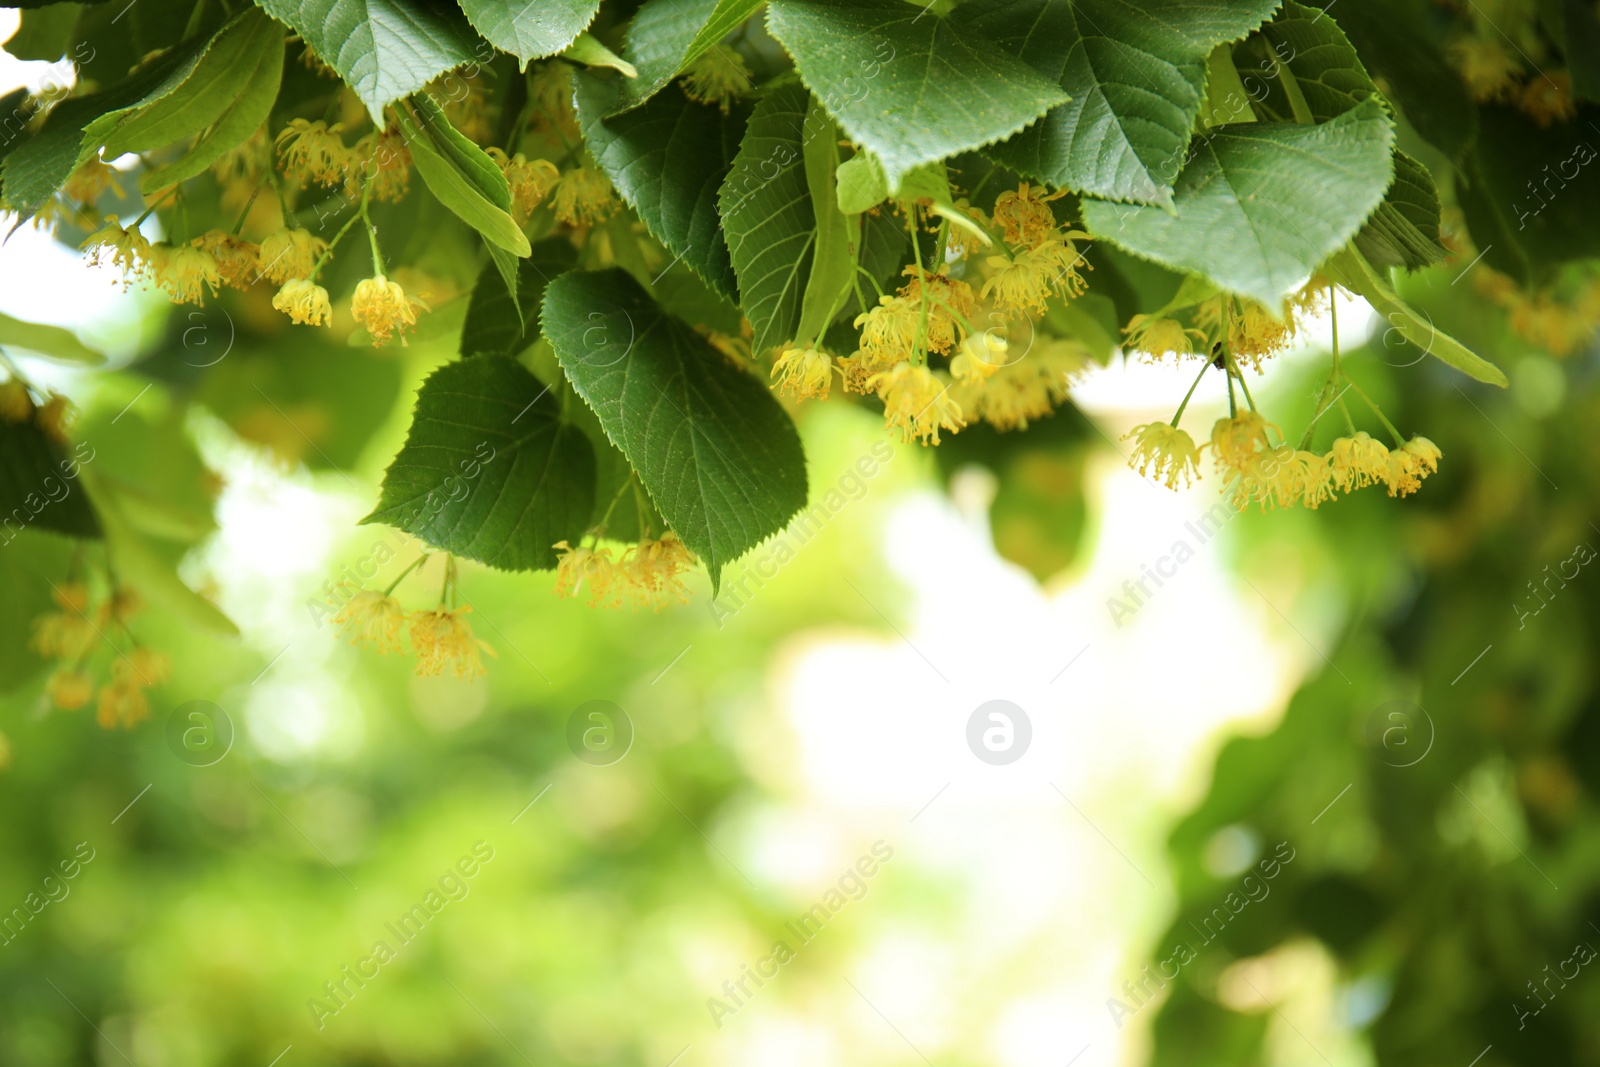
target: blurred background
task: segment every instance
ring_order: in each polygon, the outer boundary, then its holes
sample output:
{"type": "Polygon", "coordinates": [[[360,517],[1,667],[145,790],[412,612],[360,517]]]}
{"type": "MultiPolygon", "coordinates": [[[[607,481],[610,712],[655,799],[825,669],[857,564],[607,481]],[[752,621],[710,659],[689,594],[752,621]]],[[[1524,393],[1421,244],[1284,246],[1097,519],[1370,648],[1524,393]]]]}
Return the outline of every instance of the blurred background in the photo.
{"type": "MultiPolygon", "coordinates": [[[[98,474],[161,492],[171,533],[156,549],[239,626],[233,639],[156,609],[139,617],[140,639],[174,660],[144,725],[102,731],[90,711],[52,712],[27,636],[71,550],[64,539],[30,530],[0,550],[0,1063],[165,1065],[612,1064],[671,1067],[831,1064],[1137,1065],[1600,1064],[1600,981],[1588,966],[1600,941],[1600,702],[1594,677],[1596,412],[1593,345],[1559,361],[1515,338],[1449,266],[1420,279],[1408,295],[1513,374],[1510,391],[1485,389],[1397,344],[1363,304],[1340,304],[1338,325],[1351,366],[1404,431],[1427,434],[1445,454],[1438,474],[1411,500],[1362,493],[1315,511],[1237,515],[1219,506],[1215,480],[1174,494],[1127,470],[1121,435],[1182,399],[1187,371],[1114,362],[1086,377],[1070,406],[1023,435],[967,431],[938,450],[883,445],[881,418],[840,403],[797,413],[826,523],[731,566],[716,602],[702,578],[692,603],[654,615],[600,610],[552,596],[553,577],[462,570],[474,626],[496,655],[480,681],[411,677],[407,664],[344,644],[329,620],[332,585],[352,575],[376,588],[401,574],[418,547],[388,527],[358,525],[403,437],[416,385],[451,353],[461,302],[439,301],[434,337],[379,353],[291,334],[262,306],[171,307],[27,226],[0,247],[0,312],[63,325],[110,355],[112,374],[14,355],[31,379],[71,396],[98,474]]],[[[1264,378],[1263,406],[1302,427],[1326,361],[1326,320],[1264,378]]],[[[0,83],[39,88],[51,70],[5,57],[0,83]]]]}

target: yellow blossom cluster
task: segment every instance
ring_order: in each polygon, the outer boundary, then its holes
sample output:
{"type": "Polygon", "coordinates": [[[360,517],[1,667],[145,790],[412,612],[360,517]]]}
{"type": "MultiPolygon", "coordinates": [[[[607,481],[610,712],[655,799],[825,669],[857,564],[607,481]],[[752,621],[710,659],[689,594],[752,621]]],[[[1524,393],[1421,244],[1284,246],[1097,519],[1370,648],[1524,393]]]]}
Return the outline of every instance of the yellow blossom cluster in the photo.
{"type": "Polygon", "coordinates": [[[46,435],[60,444],[68,444],[67,426],[75,410],[64,396],[51,392],[42,404],[36,404],[30,387],[20,379],[11,378],[0,383],[0,420],[14,424],[33,423],[46,435]]]}
{"type": "Polygon", "coordinates": [[[1071,378],[1090,361],[1086,348],[1068,340],[1015,348],[1006,339],[1013,326],[1043,314],[1051,297],[1069,299],[1084,292],[1084,259],[1076,243],[1088,235],[1059,225],[1049,203],[1060,196],[1024,183],[997,196],[992,216],[962,201],[957,209],[990,237],[987,243],[959,226],[945,236],[946,261],[933,268],[917,264],[904,268],[905,283],[854,318],[859,347],[851,355],[835,357],[813,340],[799,339],[782,348],[771,371],[776,388],[798,400],[827,398],[836,372],[846,392],[876,395],[884,404],[886,425],[905,439],[931,444],[979,419],[1003,430],[1022,428],[1054,411],[1067,397],[1071,378]]]}
{"type": "Polygon", "coordinates": [[[359,647],[369,647],[384,655],[402,653],[407,639],[416,658],[415,671],[420,676],[439,676],[447,671],[469,681],[485,673],[480,652],[495,654],[492,648],[477,638],[464,617],[471,607],[446,608],[443,602],[435,609],[407,611],[390,593],[364,589],[346,581],[339,587],[345,602],[333,618],[346,637],[359,647]]]}
{"type": "Polygon", "coordinates": [[[1600,330],[1600,279],[1589,278],[1580,283],[1570,295],[1561,296],[1553,292],[1527,293],[1511,278],[1485,266],[1474,273],[1474,284],[1477,291],[1507,312],[1510,326],[1517,335],[1559,357],[1569,356],[1589,343],[1600,330]]]}
{"type": "Polygon", "coordinates": [[[684,94],[692,100],[719,106],[725,114],[733,101],[751,91],[753,84],[750,69],[738,52],[717,44],[704,52],[684,68],[681,75],[684,94]]]}
{"type": "Polygon", "coordinates": [[[601,546],[573,546],[564,541],[555,544],[560,557],[556,573],[556,594],[562,598],[575,597],[587,589],[589,606],[620,607],[625,601],[635,609],[648,605],[659,611],[670,602],[687,602],[691,595],[681,576],[696,565],[696,558],[670,530],[659,539],[644,539],[615,558],[610,548],[601,546]]]}
{"type": "Polygon", "coordinates": [[[1557,69],[1525,71],[1524,64],[1499,29],[1491,27],[1479,35],[1458,39],[1448,48],[1448,55],[1474,100],[1480,103],[1507,103],[1515,106],[1542,128],[1575,118],[1577,113],[1570,72],[1557,69]]]}
{"type": "Polygon", "coordinates": [[[140,602],[130,590],[118,589],[97,606],[92,606],[90,588],[81,581],[69,581],[52,589],[52,598],[60,609],[34,619],[31,645],[42,657],[58,662],[46,684],[46,693],[56,709],[77,710],[96,698],[98,723],[104,728],[132,727],[150,716],[146,690],[167,680],[171,663],[164,654],[135,643],[125,652],[119,650],[113,635],[127,636],[127,621],[140,609],[140,602]],[[113,649],[109,680],[100,685],[96,697],[96,681],[88,665],[101,641],[113,649]]]}
{"type": "Polygon", "coordinates": [[[1141,473],[1174,489],[1198,479],[1199,451],[1210,448],[1218,473],[1229,480],[1229,499],[1240,510],[1255,502],[1264,507],[1302,506],[1313,509],[1338,495],[1372,485],[1383,485],[1391,497],[1408,495],[1419,490],[1422,480],[1436,471],[1441,450],[1425,437],[1416,436],[1392,451],[1362,430],[1335,440],[1327,453],[1318,453],[1271,441],[1278,429],[1252,410],[1215,422],[1209,443],[1198,448],[1188,433],[1168,422],[1137,426],[1128,436],[1137,442],[1129,464],[1141,473]]]}

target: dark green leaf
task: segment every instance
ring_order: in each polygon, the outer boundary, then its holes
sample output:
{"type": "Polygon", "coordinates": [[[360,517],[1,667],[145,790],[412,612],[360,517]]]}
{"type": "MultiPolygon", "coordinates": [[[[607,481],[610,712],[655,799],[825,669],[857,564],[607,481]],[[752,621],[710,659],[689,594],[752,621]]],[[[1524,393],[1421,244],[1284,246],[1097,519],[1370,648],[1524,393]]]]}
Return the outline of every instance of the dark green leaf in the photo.
{"type": "MultiPolygon", "coordinates": [[[[1491,104],[1480,109],[1480,136],[1474,155],[1483,200],[1503,219],[1504,231],[1537,273],[1548,273],[1561,263],[1600,254],[1600,167],[1595,166],[1598,140],[1591,124],[1600,125],[1600,108],[1581,105],[1575,122],[1541,129],[1515,108],[1491,104]]],[[[1492,236],[1479,241],[1481,248],[1493,240],[1492,236]]],[[[1488,257],[1493,264],[1499,248],[1488,257]]]]}
{"type": "Polygon", "coordinates": [[[637,75],[620,86],[614,107],[620,110],[636,107],[652,97],[669,83],[689,61],[689,50],[718,7],[718,0],[645,0],[625,29],[623,55],[636,69],[637,75]]]}
{"type": "Polygon", "coordinates": [[[383,109],[392,102],[414,93],[443,72],[481,59],[479,38],[455,4],[414,0],[256,0],[261,7],[296,31],[318,57],[334,68],[365,104],[377,125],[384,125],[383,109]]]}
{"type": "Polygon", "coordinates": [[[64,446],[50,437],[35,422],[15,423],[0,418],[0,531],[7,540],[23,529],[34,528],[80,537],[100,537],[102,529],[80,479],[82,463],[93,461],[94,449],[90,445],[64,446]]]}
{"type": "Polygon", "coordinates": [[[1210,132],[1178,179],[1174,215],[1159,208],[1084,201],[1084,220],[1092,233],[1134,253],[1179,270],[1200,274],[1223,288],[1273,305],[1354,235],[1379,204],[1392,178],[1393,123],[1377,100],[1371,100],[1328,123],[1317,125],[1254,123],[1218,127],[1210,132]]]}
{"type": "Polygon", "coordinates": [[[965,25],[896,0],[775,0],[769,5],[768,28],[791,53],[802,78],[851,138],[870,149],[883,165],[892,192],[912,168],[1008,137],[1068,98],[1057,85],[965,25]]]}
{"type": "Polygon", "coordinates": [[[580,429],[562,421],[559,401],[524,366],[509,357],[489,356],[445,364],[422,384],[407,441],[386,472],[380,502],[364,522],[381,522],[403,529],[435,547],[505,570],[549,569],[557,563],[556,541],[576,542],[585,532],[593,510],[596,476],[594,451],[580,429]]]}
{"type": "Polygon", "coordinates": [[[490,355],[515,356],[539,338],[538,314],[548,280],[576,265],[576,251],[566,238],[554,237],[533,244],[529,258],[518,261],[518,285],[514,298],[495,266],[488,266],[480,274],[472,292],[461,336],[460,351],[463,356],[490,355]]]}
{"type": "Polygon", "coordinates": [[[800,441],[792,422],[761,381],[732,364],[688,326],[664,313],[626,272],[614,269],[592,273],[567,273],[547,288],[542,324],[571,385],[595,412],[607,435],[632,464],[661,515],[683,542],[707,564],[715,590],[725,565],[781,529],[806,501],[806,469],[800,441]]]}
{"type": "Polygon", "coordinates": [[[744,114],[688,101],[676,87],[661,92],[641,107],[605,119],[616,99],[616,81],[589,74],[580,74],[575,97],[588,151],[655,238],[726,298],[738,300],[738,286],[717,208],[717,193],[727,178],[745,129],[744,114]]]}
{"type": "Polygon", "coordinates": [[[1394,154],[1395,178],[1382,203],[1355,238],[1356,246],[1369,261],[1379,267],[1399,267],[1417,269],[1442,262],[1449,254],[1439,241],[1441,213],[1438,195],[1431,176],[1421,164],[1397,149],[1394,154]]]}
{"type": "Polygon", "coordinates": [[[518,2],[511,0],[461,0],[461,6],[470,23],[491,44],[518,57],[525,66],[529,61],[557,54],[569,47],[592,22],[601,0],[540,0],[536,3],[518,2]]]}
{"type": "Polygon", "coordinates": [[[1206,88],[1205,59],[1217,45],[1245,37],[1273,12],[1279,0],[1141,0],[1074,0],[976,0],[958,9],[956,18],[993,38],[1064,89],[1072,100],[1052,110],[1043,120],[990,151],[994,158],[1024,175],[1048,183],[1111,199],[1168,205],[1206,88]]]}

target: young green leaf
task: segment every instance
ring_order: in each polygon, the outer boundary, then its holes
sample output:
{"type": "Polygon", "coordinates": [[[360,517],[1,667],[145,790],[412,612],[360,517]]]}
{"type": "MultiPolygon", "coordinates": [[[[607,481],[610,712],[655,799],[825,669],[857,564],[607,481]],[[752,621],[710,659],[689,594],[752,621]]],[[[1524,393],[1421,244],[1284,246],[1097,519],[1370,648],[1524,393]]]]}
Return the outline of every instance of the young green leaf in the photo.
{"type": "Polygon", "coordinates": [[[104,363],[105,357],[102,353],[86,345],[71,331],[61,327],[28,322],[0,313],[0,346],[20,348],[59,361],[92,365],[104,363]]]}
{"type": "Polygon", "coordinates": [[[284,34],[281,26],[255,7],[248,8],[219,32],[208,50],[182,84],[159,100],[121,118],[103,142],[103,152],[107,159],[162,147],[196,136],[215,124],[248,88],[264,57],[276,54],[281,61],[284,34]]]}
{"type": "Polygon", "coordinates": [[[677,87],[665,90],[640,107],[605,119],[616,99],[616,82],[595,75],[579,74],[575,99],[587,149],[621,195],[635,209],[651,234],[723,296],[738,300],[737,282],[717,210],[717,192],[728,175],[745,129],[745,115],[689,101],[677,87]]]}
{"type": "Polygon", "coordinates": [[[1377,100],[1371,100],[1325,124],[1253,123],[1219,127],[1209,132],[1176,183],[1175,214],[1156,207],[1084,201],[1084,221],[1092,234],[1176,270],[1200,274],[1224,289],[1274,305],[1292,288],[1302,283],[1323,260],[1350,240],[1380,203],[1392,178],[1393,123],[1377,100]]]}
{"type": "Polygon", "coordinates": [[[1334,282],[1366,299],[1385,321],[1411,343],[1450,366],[1480,381],[1504,388],[1510,384],[1500,369],[1472,352],[1410,306],[1396,294],[1382,273],[1371,266],[1354,250],[1344,249],[1323,267],[1334,282]]]}
{"type": "Polygon", "coordinates": [[[624,57],[634,65],[638,76],[621,87],[613,106],[615,111],[627,110],[647,101],[663,88],[691,62],[739,25],[759,6],[759,0],[647,0],[639,8],[625,31],[624,57]]]}
{"type": "Polygon", "coordinates": [[[1071,99],[1036,124],[988,151],[999,162],[1037,180],[1110,199],[1168,206],[1205,90],[1207,57],[1218,44],[1243,38],[1268,18],[1280,0],[1147,0],[1135,6],[1119,0],[976,0],[957,9],[954,18],[976,32],[983,32],[1065,90],[1071,99]]]}
{"type": "Polygon", "coordinates": [[[502,356],[487,356],[445,364],[427,378],[420,391],[407,441],[386,471],[379,505],[363,522],[382,522],[404,530],[438,548],[505,570],[549,569],[557,563],[556,541],[576,542],[585,532],[593,509],[596,479],[595,452],[580,429],[563,421],[555,395],[516,360],[502,356]]]}
{"type": "Polygon", "coordinates": [[[637,68],[620,57],[590,33],[584,32],[577,37],[568,48],[562,51],[561,56],[575,63],[591,67],[602,67],[617,70],[630,80],[638,77],[637,68]]]}
{"type": "MultiPolygon", "coordinates": [[[[479,232],[490,245],[520,257],[530,254],[530,242],[510,214],[511,196],[505,176],[485,152],[454,128],[431,97],[424,93],[411,99],[414,112],[402,106],[394,111],[419,174],[439,201],[479,232]]],[[[508,287],[516,285],[514,270],[507,279],[508,287]]],[[[496,263],[506,270],[506,262],[498,259],[496,263]]]]}
{"type": "Polygon", "coordinates": [[[557,54],[569,47],[589,26],[600,6],[600,0],[541,0],[537,3],[512,3],[507,0],[461,0],[461,7],[471,25],[487,40],[501,50],[516,55],[525,67],[529,61],[557,54]]]}
{"type": "Polygon", "coordinates": [[[663,312],[625,271],[614,268],[598,272],[564,274],[547,287],[542,326],[572,387],[594,411],[606,433],[633,466],[661,515],[684,543],[706,563],[715,589],[724,566],[779,530],[806,502],[806,469],[799,437],[790,419],[762,382],[734,365],[689,326],[663,312]]]}
{"type": "Polygon", "coordinates": [[[769,5],[768,28],[790,52],[804,81],[851,138],[871,150],[882,164],[891,190],[915,167],[1006,138],[1069,98],[1057,85],[964,24],[897,0],[775,0],[769,5]]]}
{"type": "Polygon", "coordinates": [[[577,256],[571,242],[561,237],[553,237],[535,243],[528,258],[518,261],[518,282],[515,295],[510,292],[495,265],[486,266],[480,274],[472,291],[461,335],[460,352],[463,356],[492,355],[515,356],[539,338],[538,314],[547,282],[575,265],[577,256]]]}
{"type": "Polygon", "coordinates": [[[398,99],[411,95],[445,71],[486,58],[479,38],[455,4],[428,3],[423,0],[256,0],[269,14],[290,26],[322,60],[335,69],[367,107],[376,124],[383,126],[383,109],[398,99]]]}
{"type": "Polygon", "coordinates": [[[148,194],[202,173],[226,153],[239,146],[266,122],[277,99],[282,79],[285,48],[284,36],[281,30],[269,38],[265,46],[257,50],[254,65],[241,92],[233,98],[212,124],[200,134],[187,152],[165,165],[146,171],[140,178],[140,189],[148,194]]]}

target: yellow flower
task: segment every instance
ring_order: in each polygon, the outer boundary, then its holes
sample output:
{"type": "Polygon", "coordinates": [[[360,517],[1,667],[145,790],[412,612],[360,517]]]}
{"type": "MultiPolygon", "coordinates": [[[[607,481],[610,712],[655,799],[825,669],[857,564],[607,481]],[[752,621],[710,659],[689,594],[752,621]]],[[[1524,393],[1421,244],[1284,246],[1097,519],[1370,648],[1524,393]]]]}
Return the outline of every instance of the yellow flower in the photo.
{"type": "Polygon", "coordinates": [[[72,173],[62,187],[62,195],[70,200],[87,205],[95,202],[107,191],[116,187],[118,173],[115,168],[103,161],[97,155],[91,157],[76,169],[72,173]]]}
{"type": "Polygon", "coordinates": [[[1242,362],[1250,364],[1259,372],[1261,359],[1276,353],[1287,347],[1294,335],[1296,326],[1292,315],[1286,312],[1282,319],[1275,318],[1266,306],[1252,299],[1240,298],[1229,328],[1229,340],[1234,356],[1242,362]]]}
{"type": "Polygon", "coordinates": [[[135,683],[117,680],[101,688],[98,699],[97,721],[102,728],[111,729],[118,725],[130,728],[149,716],[149,702],[142,689],[135,683]]]}
{"type": "Polygon", "coordinates": [[[344,183],[346,195],[353,200],[363,195],[367,189],[372,200],[387,202],[399,202],[409,190],[412,155],[398,128],[390,127],[379,133],[367,133],[350,149],[344,183]]]}
{"type": "Polygon", "coordinates": [[[1566,71],[1556,71],[1548,74],[1536,74],[1518,93],[1517,103],[1520,109],[1531,118],[1543,129],[1555,122],[1567,122],[1576,116],[1576,107],[1572,97],[1571,78],[1566,71]]]}
{"type": "Polygon", "coordinates": [[[877,374],[868,384],[876,389],[885,404],[885,422],[888,427],[899,431],[903,440],[919,439],[924,445],[940,443],[940,430],[958,432],[966,423],[960,406],[951,394],[948,378],[925,367],[902,362],[890,371],[877,374]]]}
{"type": "Polygon", "coordinates": [[[1516,77],[1521,69],[1517,60],[1496,39],[1464,39],[1454,42],[1449,49],[1449,54],[1474,100],[1484,103],[1506,98],[1513,91],[1516,77]]]}
{"type": "Polygon", "coordinates": [[[684,94],[691,99],[702,103],[719,105],[724,113],[728,112],[731,101],[749,92],[753,85],[750,70],[742,57],[732,50],[721,45],[716,45],[706,51],[685,67],[682,73],[684,94]]]}
{"type": "MultiPolygon", "coordinates": [[[[985,247],[986,243],[974,233],[962,226],[951,225],[947,245],[947,257],[954,259],[962,258],[985,247]]],[[[981,209],[971,206],[964,198],[956,201],[954,207],[978,224],[979,228],[987,231],[991,225],[991,221],[981,209]]]]}
{"type": "Polygon", "coordinates": [[[1234,471],[1235,475],[1228,487],[1230,501],[1235,508],[1242,510],[1250,503],[1258,501],[1264,511],[1268,506],[1288,506],[1298,500],[1300,494],[1299,473],[1295,449],[1286,444],[1257,452],[1234,471]]]}
{"type": "Polygon", "coordinates": [[[72,668],[64,667],[54,671],[48,680],[46,690],[53,705],[60,710],[76,710],[86,705],[94,693],[94,682],[84,671],[72,668]]]}
{"type": "MultiPolygon", "coordinates": [[[[332,619],[340,626],[346,638],[359,647],[369,646],[382,654],[398,653],[401,649],[401,641],[406,625],[406,613],[397,600],[378,591],[361,589],[354,592],[332,619]]],[[[347,584],[343,590],[348,593],[352,588],[347,584]]]]}
{"type": "Polygon", "coordinates": [[[218,275],[223,283],[238,289],[246,289],[260,277],[258,270],[259,250],[257,246],[234,235],[213,229],[193,242],[197,247],[210,254],[216,262],[218,275]]]}
{"type": "Polygon", "coordinates": [[[442,608],[417,612],[410,617],[410,635],[413,648],[418,657],[416,671],[419,676],[437,676],[449,668],[456,676],[470,681],[485,673],[480,656],[480,650],[495,654],[492,649],[474,636],[470,626],[462,617],[470,608],[461,608],[453,611],[442,608]]]}
{"type": "Polygon", "coordinates": [[[33,416],[34,406],[29,389],[20,381],[12,379],[0,384],[0,420],[20,424],[31,422],[33,416]]]}
{"type": "Polygon", "coordinates": [[[1056,228],[1056,220],[1048,203],[1064,195],[1065,190],[1046,196],[1038,195],[1042,190],[1023,182],[1016,191],[1005,191],[997,197],[993,211],[993,221],[1002,227],[1006,243],[1015,246],[1032,246],[1056,228]]]}
{"type": "Polygon", "coordinates": [[[1268,427],[1275,429],[1254,411],[1239,412],[1233,419],[1219,419],[1214,425],[1210,444],[1219,472],[1245,472],[1260,453],[1271,450],[1268,427]]]}
{"type": "Polygon", "coordinates": [[[780,389],[799,401],[811,398],[825,399],[829,394],[832,376],[832,360],[826,353],[811,347],[785,349],[775,362],[771,374],[774,379],[778,379],[780,389]]]}
{"type": "Polygon", "coordinates": [[[415,326],[418,303],[408,298],[399,284],[380,274],[357,284],[352,300],[352,313],[357,322],[367,329],[371,336],[375,347],[382,347],[398,332],[402,334],[415,326]]]}
{"type": "Polygon", "coordinates": [[[969,336],[964,341],[960,352],[952,359],[950,368],[953,377],[964,385],[971,385],[986,381],[1006,365],[1009,346],[1006,339],[987,331],[981,335],[969,336]]]}
{"type": "Polygon", "coordinates": [[[140,646],[119,657],[111,664],[114,681],[146,688],[163,683],[170,675],[170,659],[165,654],[140,646]]]}
{"type": "Polygon", "coordinates": [[[1169,354],[1180,356],[1194,354],[1191,338],[1203,340],[1205,335],[1202,331],[1187,329],[1174,319],[1139,314],[1132,317],[1124,331],[1125,337],[1124,348],[1130,351],[1142,353],[1151,361],[1156,361],[1169,354]]]}
{"type": "Polygon", "coordinates": [[[963,412],[969,412],[1001,431],[1026,429],[1031,421],[1048,416],[1069,396],[1071,380],[1090,363],[1091,356],[1079,342],[1058,339],[1002,366],[986,380],[979,382],[968,381],[956,391],[955,397],[963,412]]]}
{"type": "Polygon", "coordinates": [[[1038,244],[1017,254],[1013,260],[1002,256],[989,256],[986,261],[993,272],[983,288],[982,295],[1000,309],[1028,313],[1043,314],[1047,308],[1046,301],[1054,290],[1068,297],[1079,295],[1088,285],[1076,269],[1083,261],[1071,240],[1053,232],[1038,244]]]}
{"type": "Polygon", "coordinates": [[[617,586],[621,576],[608,548],[571,547],[565,540],[554,544],[560,555],[556,571],[555,594],[561,598],[575,597],[586,583],[590,589],[589,607],[595,607],[603,602],[610,606],[616,606],[619,602],[617,586]]]}
{"type": "Polygon", "coordinates": [[[285,282],[271,301],[274,309],[289,315],[293,323],[317,326],[325,324],[331,325],[332,308],[327,291],[321,286],[305,279],[292,279],[285,282]]]}
{"type": "Polygon", "coordinates": [[[932,275],[914,265],[905,268],[904,273],[912,279],[899,290],[899,295],[917,310],[918,319],[921,323],[925,287],[927,291],[926,322],[926,345],[929,350],[944,353],[949,351],[960,338],[964,338],[966,331],[956,316],[969,318],[976,313],[976,298],[967,282],[948,277],[948,266],[942,266],[932,275]]]}
{"type": "Polygon", "coordinates": [[[263,240],[258,250],[257,267],[259,274],[275,284],[281,284],[290,280],[309,278],[318,260],[327,249],[329,243],[302,228],[291,229],[281,228],[263,240]]]}
{"type": "Polygon", "coordinates": [[[501,150],[492,147],[486,150],[495,161],[506,177],[512,198],[513,214],[519,222],[525,222],[556,186],[561,176],[559,169],[551,162],[542,158],[528,161],[521,152],[509,158],[501,150]]]}
{"type": "Polygon", "coordinates": [[[1334,484],[1329,456],[1304,450],[1295,450],[1292,456],[1282,462],[1276,477],[1275,488],[1279,505],[1287,507],[1296,503],[1313,510],[1334,497],[1334,484]]]}
{"type": "Polygon", "coordinates": [[[550,60],[538,66],[530,81],[530,96],[543,119],[570,135],[577,135],[577,128],[573,106],[573,88],[571,80],[572,67],[560,60],[550,60]]]}
{"type": "Polygon", "coordinates": [[[554,189],[554,212],[559,221],[574,226],[598,224],[607,220],[621,208],[609,179],[597,168],[585,166],[572,169],[563,174],[554,189]]]}
{"type": "Polygon", "coordinates": [[[217,158],[210,168],[221,184],[230,185],[237,181],[245,181],[253,184],[260,179],[270,165],[271,159],[270,145],[266,129],[262,125],[239,145],[217,158]]]}
{"type": "Polygon", "coordinates": [[[192,244],[186,244],[175,248],[165,245],[153,245],[151,270],[155,283],[166,290],[173,303],[202,302],[207,288],[214,295],[222,279],[217,261],[212,254],[192,244]]]}
{"type": "Polygon", "coordinates": [[[1198,448],[1189,433],[1166,422],[1156,422],[1135,427],[1123,439],[1136,438],[1138,442],[1128,463],[1142,475],[1161,482],[1171,489],[1178,490],[1180,481],[1186,485],[1198,479],[1198,448]]]}
{"type": "Polygon", "coordinates": [[[42,656],[48,659],[78,660],[91,648],[97,635],[94,623],[87,617],[88,591],[81,583],[67,583],[53,590],[52,597],[63,610],[38,617],[33,622],[34,635],[31,642],[34,649],[42,656]]]}
{"type": "Polygon", "coordinates": [[[915,351],[920,321],[920,308],[902,296],[880,296],[879,305],[857,316],[853,325],[861,331],[860,343],[862,351],[868,352],[883,370],[911,357],[915,351]]]}
{"type": "Polygon", "coordinates": [[[1594,325],[1577,311],[1543,294],[1525,298],[1519,293],[1511,302],[1510,325],[1518,335],[1559,357],[1567,356],[1590,340],[1595,332],[1594,325]]]}
{"type": "Polygon", "coordinates": [[[344,182],[352,160],[351,153],[340,135],[344,127],[339,122],[330,127],[326,122],[295,118],[275,138],[283,174],[292,181],[302,184],[313,181],[326,186],[335,186],[344,182]]]}
{"type": "Polygon", "coordinates": [[[1358,431],[1351,437],[1335,439],[1329,454],[1332,481],[1344,492],[1387,480],[1389,468],[1388,461],[1389,453],[1387,448],[1364,431],[1358,431]]]}
{"type": "Polygon", "coordinates": [[[114,623],[119,626],[125,626],[129,620],[144,607],[139,597],[133,590],[126,587],[120,587],[114,590],[108,600],[98,608],[97,617],[99,624],[114,623]]]}
{"type": "Polygon", "coordinates": [[[1415,492],[1420,488],[1421,481],[1430,474],[1436,472],[1440,451],[1428,438],[1414,437],[1399,449],[1389,452],[1384,478],[1390,497],[1405,496],[1415,492]]]}
{"type": "Polygon", "coordinates": [[[124,229],[115,215],[106,215],[104,227],[89,236],[80,247],[90,253],[90,262],[96,266],[114,266],[124,273],[124,288],[150,265],[151,245],[138,228],[124,229]]]}
{"type": "Polygon", "coordinates": [[[690,600],[690,592],[679,576],[696,566],[697,559],[670,530],[658,540],[646,539],[627,552],[618,566],[634,606],[652,605],[659,611],[670,598],[686,604],[690,600]]]}

